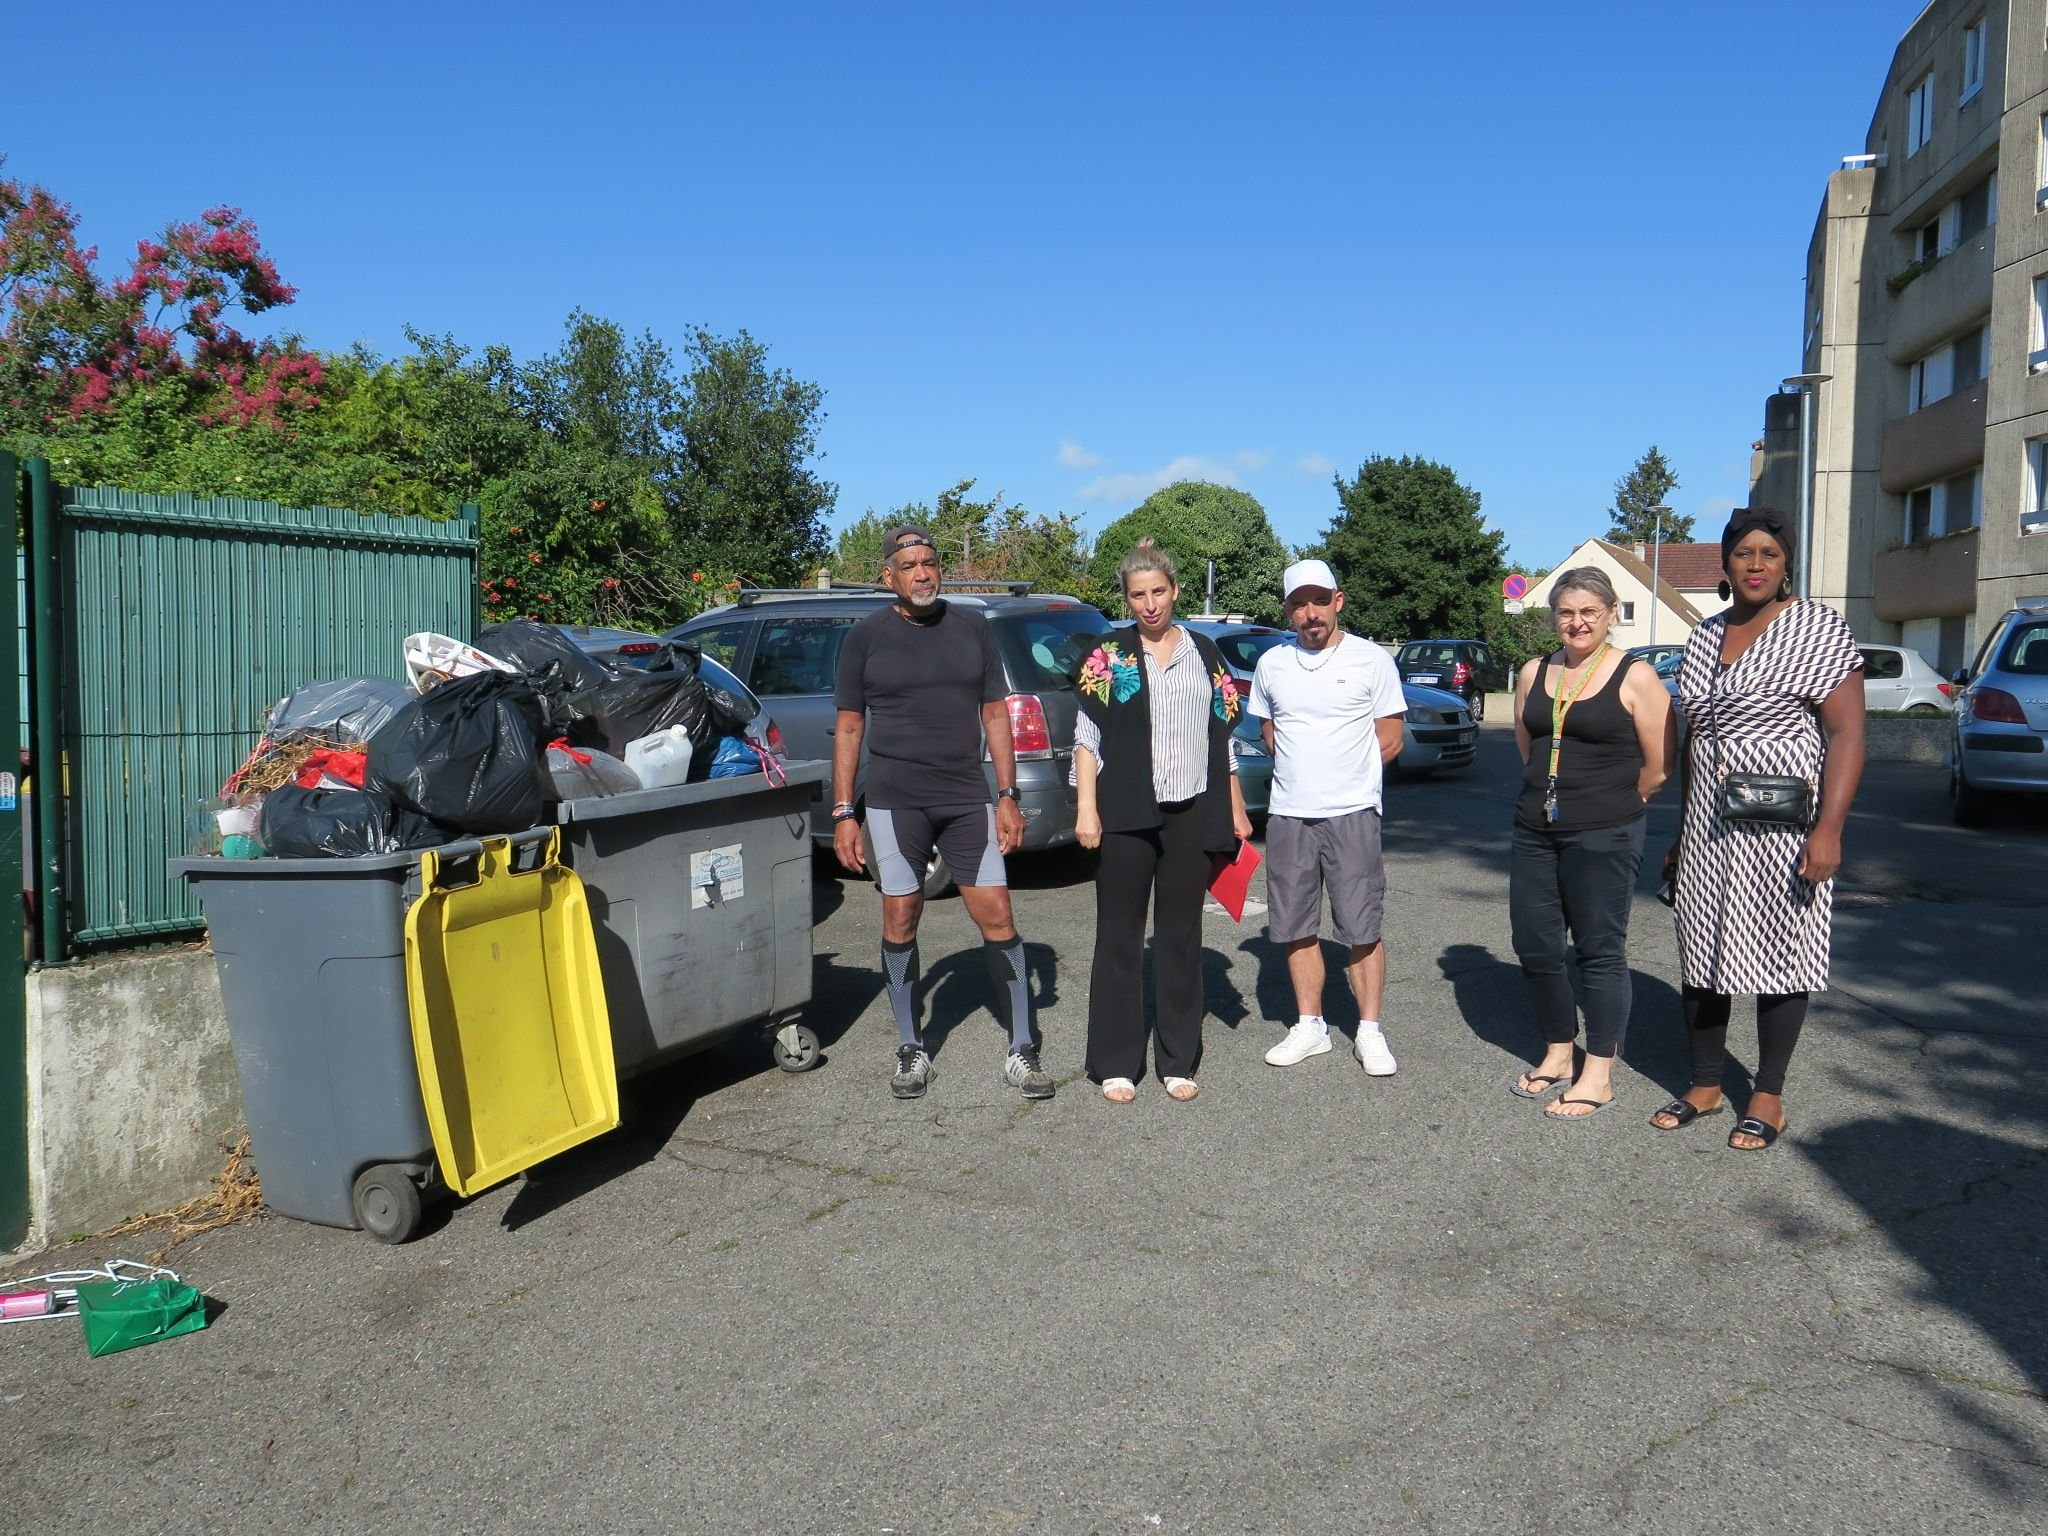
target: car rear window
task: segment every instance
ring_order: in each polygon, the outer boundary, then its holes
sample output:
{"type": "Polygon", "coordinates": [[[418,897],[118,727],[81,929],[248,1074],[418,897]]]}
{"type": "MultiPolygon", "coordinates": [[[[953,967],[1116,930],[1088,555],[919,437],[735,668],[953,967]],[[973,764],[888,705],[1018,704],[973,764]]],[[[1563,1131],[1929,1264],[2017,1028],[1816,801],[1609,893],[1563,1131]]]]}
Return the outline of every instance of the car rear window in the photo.
{"type": "Polygon", "coordinates": [[[2005,644],[1998,665],[2001,670],[2023,675],[2048,675],[2048,623],[2032,622],[2015,626],[2005,644]]]}
{"type": "Polygon", "coordinates": [[[1445,644],[1411,644],[1402,648],[1399,659],[1403,664],[1447,666],[1454,665],[1457,659],[1455,647],[1445,644]]]}
{"type": "Polygon", "coordinates": [[[1286,642],[1290,637],[1287,633],[1274,631],[1265,633],[1243,633],[1232,635],[1211,637],[1226,660],[1234,669],[1248,673],[1255,671],[1258,659],[1266,651],[1286,642]]]}
{"type": "Polygon", "coordinates": [[[1074,644],[1079,638],[1099,634],[1111,627],[1109,620],[1095,608],[1082,604],[992,615],[991,624],[1013,688],[1020,692],[1068,691],[1073,686],[1067,674],[1073,659],[1074,644]]]}

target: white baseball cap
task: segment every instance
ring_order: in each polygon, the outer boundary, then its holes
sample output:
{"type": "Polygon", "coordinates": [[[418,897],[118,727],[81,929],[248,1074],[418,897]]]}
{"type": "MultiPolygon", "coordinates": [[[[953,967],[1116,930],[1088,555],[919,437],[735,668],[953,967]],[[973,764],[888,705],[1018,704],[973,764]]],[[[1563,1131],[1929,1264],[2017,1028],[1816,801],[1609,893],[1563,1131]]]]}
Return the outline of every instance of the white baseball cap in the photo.
{"type": "Polygon", "coordinates": [[[1286,568],[1283,578],[1283,600],[1302,587],[1317,587],[1334,592],[1339,590],[1339,584],[1329,565],[1321,559],[1307,559],[1292,563],[1286,568]]]}

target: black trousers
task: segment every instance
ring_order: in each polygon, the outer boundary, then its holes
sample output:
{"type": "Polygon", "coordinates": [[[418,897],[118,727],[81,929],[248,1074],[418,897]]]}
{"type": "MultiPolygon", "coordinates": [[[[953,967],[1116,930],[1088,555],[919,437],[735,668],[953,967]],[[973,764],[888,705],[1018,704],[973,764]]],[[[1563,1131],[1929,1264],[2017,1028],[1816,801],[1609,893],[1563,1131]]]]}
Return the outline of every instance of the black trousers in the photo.
{"type": "Polygon", "coordinates": [[[1147,1029],[1141,982],[1148,898],[1154,911],[1154,1067],[1159,1076],[1193,1077],[1199,1065],[1204,1008],[1200,925],[1213,860],[1203,847],[1199,801],[1161,807],[1164,824],[1154,831],[1103,833],[1096,885],[1097,921],[1088,1018],[1087,1073],[1096,1082],[1118,1077],[1139,1081],[1145,1069],[1147,1029]]]}
{"type": "Polygon", "coordinates": [[[1587,1055],[1607,1057],[1619,1052],[1632,1006],[1632,982],[1626,952],[1630,908],[1644,844],[1645,822],[1640,818],[1618,827],[1574,831],[1533,829],[1516,822],[1511,838],[1510,913],[1512,941],[1548,1044],[1568,1043],[1577,1037],[1577,1010],[1565,964],[1568,931],[1584,987],[1587,1055]]]}

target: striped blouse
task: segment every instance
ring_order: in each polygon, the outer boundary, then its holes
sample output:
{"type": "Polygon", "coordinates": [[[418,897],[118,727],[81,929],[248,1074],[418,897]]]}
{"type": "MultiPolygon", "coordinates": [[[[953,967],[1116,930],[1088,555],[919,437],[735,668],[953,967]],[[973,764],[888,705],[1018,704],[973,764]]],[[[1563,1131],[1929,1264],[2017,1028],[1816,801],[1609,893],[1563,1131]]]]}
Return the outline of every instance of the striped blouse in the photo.
{"type": "MultiPolygon", "coordinates": [[[[1213,684],[1204,667],[1197,647],[1187,631],[1176,627],[1179,642],[1163,666],[1149,647],[1141,644],[1148,696],[1154,796],[1161,804],[1191,800],[1207,789],[1209,722],[1214,699],[1213,684]]],[[[1100,729],[1084,710],[1076,717],[1075,748],[1088,751],[1100,765],[1104,762],[1100,729]]],[[[1236,745],[1233,738],[1229,748],[1230,772],[1236,773],[1236,745]]]]}

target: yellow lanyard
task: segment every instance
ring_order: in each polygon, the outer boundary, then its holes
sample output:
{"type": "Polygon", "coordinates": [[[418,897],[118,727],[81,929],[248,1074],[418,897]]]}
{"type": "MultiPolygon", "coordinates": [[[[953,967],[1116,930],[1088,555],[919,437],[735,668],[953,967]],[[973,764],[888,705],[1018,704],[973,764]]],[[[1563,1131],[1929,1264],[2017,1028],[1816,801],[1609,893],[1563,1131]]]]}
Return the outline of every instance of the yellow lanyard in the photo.
{"type": "Polygon", "coordinates": [[[1597,672],[1610,646],[1604,640],[1591,659],[1577,686],[1570,689],[1554,691],[1552,705],[1552,733],[1544,807],[1547,819],[1554,822],[1558,819],[1557,778],[1565,721],[1571,707],[1597,672]]]}

